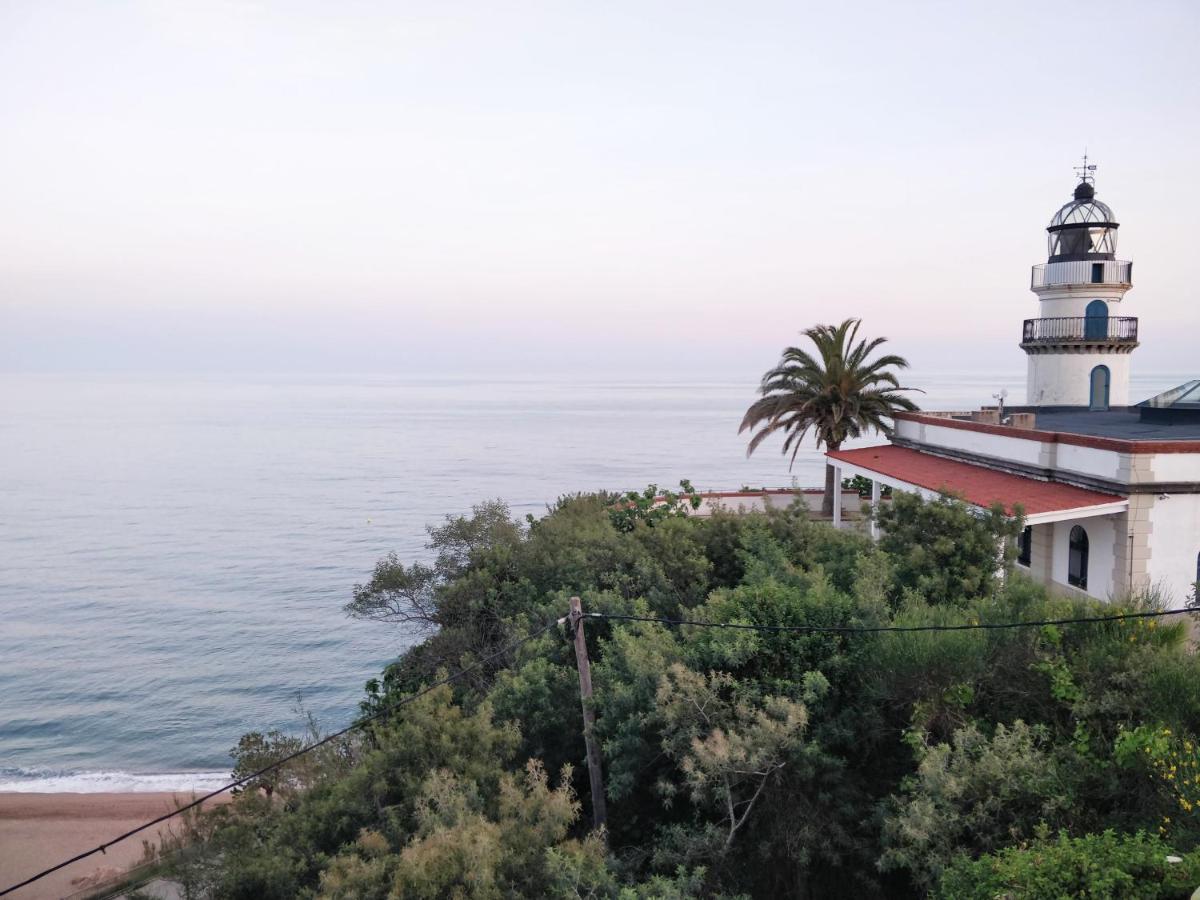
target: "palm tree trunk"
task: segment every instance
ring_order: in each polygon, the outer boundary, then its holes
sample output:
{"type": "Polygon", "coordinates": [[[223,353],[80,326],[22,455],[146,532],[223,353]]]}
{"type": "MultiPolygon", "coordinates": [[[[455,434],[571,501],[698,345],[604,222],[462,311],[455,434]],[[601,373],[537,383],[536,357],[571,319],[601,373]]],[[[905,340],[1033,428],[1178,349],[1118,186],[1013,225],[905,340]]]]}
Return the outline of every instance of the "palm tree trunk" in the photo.
{"type": "MultiPolygon", "coordinates": [[[[825,479],[824,494],[822,504],[822,515],[832,517],[835,491],[840,489],[840,484],[835,483],[835,467],[827,462],[825,472],[825,479]]],[[[827,449],[833,451],[840,450],[840,442],[836,444],[828,444],[827,449]]]]}

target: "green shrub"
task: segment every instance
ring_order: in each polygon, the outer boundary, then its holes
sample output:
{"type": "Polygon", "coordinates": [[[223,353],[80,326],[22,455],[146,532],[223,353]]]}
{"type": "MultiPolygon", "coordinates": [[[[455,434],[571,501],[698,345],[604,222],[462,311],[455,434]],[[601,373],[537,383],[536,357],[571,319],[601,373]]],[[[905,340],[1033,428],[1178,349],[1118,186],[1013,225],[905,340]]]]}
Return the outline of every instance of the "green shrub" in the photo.
{"type": "Polygon", "coordinates": [[[906,869],[920,886],[934,884],[944,867],[961,850],[988,851],[1032,836],[1039,821],[1058,820],[1067,814],[1072,801],[1069,775],[1054,757],[1044,729],[1017,721],[1010,728],[999,724],[990,738],[973,723],[954,732],[951,743],[919,748],[918,772],[906,780],[901,795],[893,799],[884,826],[885,850],[881,858],[881,867],[906,869]]]}
{"type": "Polygon", "coordinates": [[[1061,832],[1056,839],[1043,838],[1031,844],[1007,848],[974,860],[964,855],[956,858],[946,870],[934,896],[948,900],[994,900],[1002,898],[1084,898],[1091,900],[1151,900],[1189,897],[1200,882],[1200,850],[1179,856],[1158,837],[1144,833],[1119,835],[1112,831],[1073,838],[1061,832]],[[1168,856],[1179,861],[1168,863],[1168,856]]]}
{"type": "Polygon", "coordinates": [[[894,559],[896,567],[895,600],[906,590],[931,603],[964,604],[974,598],[990,596],[999,585],[997,547],[1005,547],[1003,563],[1006,569],[1014,556],[1014,540],[1023,527],[1021,518],[1009,519],[998,505],[983,515],[977,515],[969,506],[950,496],[942,496],[928,503],[913,493],[900,493],[875,513],[882,535],[879,546],[894,559]]]}

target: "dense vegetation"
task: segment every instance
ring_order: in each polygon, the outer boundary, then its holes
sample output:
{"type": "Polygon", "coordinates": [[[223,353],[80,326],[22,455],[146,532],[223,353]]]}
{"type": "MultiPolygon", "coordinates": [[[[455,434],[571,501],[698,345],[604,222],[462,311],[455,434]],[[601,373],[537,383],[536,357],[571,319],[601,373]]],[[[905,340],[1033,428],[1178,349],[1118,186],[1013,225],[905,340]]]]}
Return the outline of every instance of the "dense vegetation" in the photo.
{"type": "MultiPolygon", "coordinates": [[[[888,633],[781,633],[587,619],[608,802],[608,833],[591,833],[576,661],[561,625],[332,744],[229,804],[190,822],[191,850],[176,857],[177,873],[192,895],[238,898],[535,897],[1185,897],[1200,881],[1199,666],[1178,618],[1007,630],[888,633]]],[[[428,636],[368,686],[363,712],[375,712],[564,615],[573,594],[591,611],[777,625],[904,625],[1033,620],[1112,612],[1113,606],[1051,596],[1017,574],[997,575],[995,548],[1016,527],[1001,516],[977,517],[950,499],[927,504],[902,494],[886,507],[882,542],[809,521],[802,509],[759,515],[686,518],[687,492],[666,506],[600,494],[564,498],[541,519],[518,524],[501,503],[488,503],[431,531],[429,565],[384,558],[347,607],[350,614],[423,629],[428,636]]],[[[294,746],[281,734],[247,736],[234,753],[243,772],[294,746]]]]}

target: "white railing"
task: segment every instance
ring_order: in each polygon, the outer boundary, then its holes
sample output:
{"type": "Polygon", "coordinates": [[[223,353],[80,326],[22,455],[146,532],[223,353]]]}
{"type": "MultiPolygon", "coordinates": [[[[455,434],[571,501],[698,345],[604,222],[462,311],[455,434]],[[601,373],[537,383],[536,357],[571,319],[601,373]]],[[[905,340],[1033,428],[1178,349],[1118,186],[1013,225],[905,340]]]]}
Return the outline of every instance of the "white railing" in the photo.
{"type": "Polygon", "coordinates": [[[1097,261],[1083,260],[1042,264],[1033,266],[1031,288],[1059,285],[1078,285],[1091,284],[1114,285],[1131,285],[1132,261],[1106,260],[1097,261]]]}

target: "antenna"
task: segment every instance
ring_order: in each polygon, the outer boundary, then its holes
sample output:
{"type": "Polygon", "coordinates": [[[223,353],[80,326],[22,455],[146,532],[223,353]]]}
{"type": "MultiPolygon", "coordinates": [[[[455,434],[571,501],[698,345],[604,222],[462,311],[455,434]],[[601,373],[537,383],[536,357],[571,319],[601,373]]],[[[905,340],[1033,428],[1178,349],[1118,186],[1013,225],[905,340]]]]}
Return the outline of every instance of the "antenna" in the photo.
{"type": "Polygon", "coordinates": [[[1090,184],[1094,184],[1095,180],[1094,173],[1097,168],[1097,164],[1089,164],[1088,159],[1089,159],[1086,147],[1082,159],[1082,164],[1073,168],[1082,183],[1090,184]]]}
{"type": "Polygon", "coordinates": [[[1007,388],[1002,388],[999,392],[992,395],[993,398],[998,400],[998,420],[1000,424],[1004,424],[1004,402],[1008,395],[1007,388]]]}

